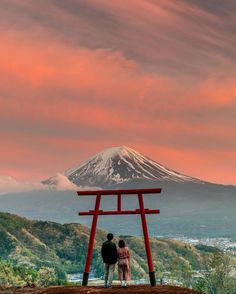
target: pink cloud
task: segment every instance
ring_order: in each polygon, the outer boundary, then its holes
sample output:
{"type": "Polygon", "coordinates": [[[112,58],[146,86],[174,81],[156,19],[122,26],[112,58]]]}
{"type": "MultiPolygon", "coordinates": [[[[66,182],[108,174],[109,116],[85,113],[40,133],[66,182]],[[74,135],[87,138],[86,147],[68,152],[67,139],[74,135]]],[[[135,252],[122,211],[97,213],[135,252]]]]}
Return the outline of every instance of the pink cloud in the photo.
{"type": "MultiPolygon", "coordinates": [[[[225,149],[233,149],[236,144],[234,137],[236,125],[229,125],[226,118],[219,121],[207,118],[201,119],[202,111],[208,109],[217,111],[223,106],[235,106],[235,78],[222,78],[216,73],[204,81],[193,81],[182,75],[175,77],[149,71],[135,59],[128,58],[122,50],[102,49],[91,49],[80,47],[74,47],[59,40],[45,38],[46,42],[28,38],[32,35],[14,31],[0,34],[1,41],[0,54],[0,100],[1,138],[6,137],[0,147],[0,156],[2,164],[2,173],[11,170],[20,177],[20,170],[29,177],[38,177],[42,174],[49,175],[54,172],[69,167],[80,158],[86,159],[90,154],[112,145],[128,145],[146,153],[161,163],[172,164],[195,176],[195,170],[216,159],[216,163],[198,174],[209,179],[220,179],[221,172],[215,168],[219,164],[223,164],[217,157],[226,153],[225,149]],[[215,151],[209,156],[200,150],[215,151]],[[97,132],[101,135],[93,139],[97,132]],[[194,119],[193,114],[201,118],[194,119]],[[82,151],[77,154],[79,147],[82,151]],[[65,150],[70,152],[65,155],[65,150]],[[45,167],[45,163],[51,167],[45,167]]],[[[161,1],[163,8],[155,10],[154,16],[158,16],[165,27],[167,19],[179,23],[178,16],[167,12],[165,3],[161,1]]],[[[234,155],[229,151],[225,157],[227,164],[224,164],[225,170],[231,180],[236,180],[231,174],[233,168],[230,160],[234,155]]],[[[146,14],[152,8],[150,2],[144,9],[146,14]]],[[[122,9],[117,1],[112,9],[122,9]]],[[[141,6],[143,2],[136,2],[141,6]]]]}

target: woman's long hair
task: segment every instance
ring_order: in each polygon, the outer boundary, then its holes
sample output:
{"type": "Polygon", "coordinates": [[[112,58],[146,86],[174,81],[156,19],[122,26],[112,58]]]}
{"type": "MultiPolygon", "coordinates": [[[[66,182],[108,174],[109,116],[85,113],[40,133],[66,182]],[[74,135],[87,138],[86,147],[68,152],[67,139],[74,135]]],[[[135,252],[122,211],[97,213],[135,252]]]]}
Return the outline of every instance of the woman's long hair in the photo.
{"type": "Polygon", "coordinates": [[[124,240],[119,240],[118,244],[119,248],[124,248],[126,245],[124,240]]]}

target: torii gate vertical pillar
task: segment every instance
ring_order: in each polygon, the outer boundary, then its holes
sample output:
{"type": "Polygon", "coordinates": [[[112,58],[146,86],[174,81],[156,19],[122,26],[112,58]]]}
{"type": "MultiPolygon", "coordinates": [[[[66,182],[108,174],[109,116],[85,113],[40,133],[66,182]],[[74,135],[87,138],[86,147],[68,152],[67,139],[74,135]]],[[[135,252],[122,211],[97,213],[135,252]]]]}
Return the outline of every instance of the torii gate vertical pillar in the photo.
{"type": "Polygon", "coordinates": [[[142,224],[144,239],[146,252],[149,270],[149,274],[150,282],[151,286],[155,286],[156,284],[155,274],[153,265],[152,258],[151,249],[149,240],[148,231],[147,225],[145,212],[144,207],[143,196],[140,192],[138,195],[138,197],[140,209],[141,220],[142,224]]]}
{"type": "Polygon", "coordinates": [[[85,263],[83,278],[82,284],[83,286],[87,286],[88,282],[90,267],[91,262],[92,258],[92,253],[93,249],[97,223],[98,217],[99,208],[101,199],[101,195],[98,194],[96,198],[95,207],[92,223],[90,234],[89,244],[87,252],[86,265],[85,263]]]}

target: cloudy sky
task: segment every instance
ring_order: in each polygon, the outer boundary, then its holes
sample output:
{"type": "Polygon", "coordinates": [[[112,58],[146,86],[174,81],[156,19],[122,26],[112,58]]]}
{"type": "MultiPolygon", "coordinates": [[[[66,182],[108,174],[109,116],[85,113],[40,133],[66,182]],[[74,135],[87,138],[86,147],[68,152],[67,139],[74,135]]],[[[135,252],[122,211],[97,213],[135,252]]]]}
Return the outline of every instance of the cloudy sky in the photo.
{"type": "Polygon", "coordinates": [[[236,184],[236,6],[235,0],[88,0],[0,0],[0,176],[7,179],[14,178],[27,181],[44,179],[68,168],[77,165],[101,150],[113,146],[126,145],[177,171],[209,181],[228,184],[236,184]]]}

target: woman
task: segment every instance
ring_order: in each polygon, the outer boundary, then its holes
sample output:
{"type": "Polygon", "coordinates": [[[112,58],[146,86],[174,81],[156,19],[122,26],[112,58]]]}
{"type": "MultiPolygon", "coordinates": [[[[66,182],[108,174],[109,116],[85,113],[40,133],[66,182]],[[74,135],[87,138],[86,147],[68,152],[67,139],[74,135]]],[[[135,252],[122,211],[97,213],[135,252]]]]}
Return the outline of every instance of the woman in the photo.
{"type": "Polygon", "coordinates": [[[118,250],[117,248],[118,258],[118,269],[119,277],[121,284],[121,286],[126,288],[127,286],[127,281],[130,280],[131,276],[130,265],[130,254],[129,249],[125,244],[124,240],[120,240],[118,244],[118,250]]]}

